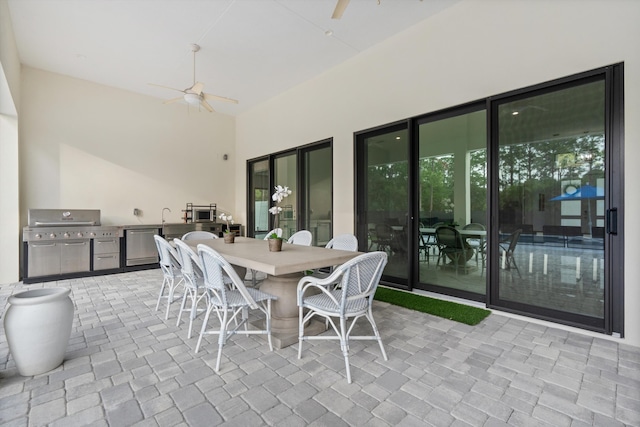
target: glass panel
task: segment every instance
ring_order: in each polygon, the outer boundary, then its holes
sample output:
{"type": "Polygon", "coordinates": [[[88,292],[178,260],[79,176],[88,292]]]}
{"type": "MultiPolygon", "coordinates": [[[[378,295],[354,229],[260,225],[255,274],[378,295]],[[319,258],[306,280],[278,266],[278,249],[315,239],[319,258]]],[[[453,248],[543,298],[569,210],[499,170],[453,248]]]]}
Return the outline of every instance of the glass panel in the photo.
{"type": "Polygon", "coordinates": [[[422,284],[430,285],[480,294],[486,294],[485,264],[487,175],[486,162],[486,112],[482,110],[425,123],[419,125],[419,181],[420,195],[419,206],[420,218],[419,241],[419,279],[422,284]]]}
{"type": "Polygon", "coordinates": [[[269,171],[269,163],[267,159],[261,161],[253,162],[250,166],[250,210],[252,224],[248,224],[253,227],[252,233],[248,229],[248,235],[258,238],[263,238],[269,230],[269,213],[268,211],[270,204],[269,171]]]}
{"type": "MultiPolygon", "coordinates": [[[[296,210],[298,193],[297,188],[297,155],[294,153],[292,154],[276,158],[274,164],[274,181],[275,185],[287,186],[292,192],[289,196],[282,201],[280,205],[283,209],[279,216],[279,220],[278,227],[283,229],[282,238],[287,239],[297,230],[296,223],[297,217],[296,210]]],[[[271,194],[275,190],[272,188],[271,194]]]]}
{"type": "Polygon", "coordinates": [[[499,300],[530,306],[532,312],[541,311],[535,307],[600,319],[604,318],[604,271],[605,123],[605,81],[594,82],[501,104],[498,108],[499,128],[499,261],[499,300]]]}
{"type": "Polygon", "coordinates": [[[303,187],[305,191],[300,192],[303,198],[304,214],[301,225],[302,228],[311,231],[314,245],[324,247],[332,237],[332,150],[330,146],[324,148],[305,151],[303,157],[305,174],[303,187]]]}
{"type": "Polygon", "coordinates": [[[385,251],[390,255],[384,274],[399,278],[408,279],[408,238],[407,233],[408,217],[408,133],[406,129],[394,131],[366,138],[364,142],[364,180],[367,190],[364,205],[368,235],[368,251],[378,250],[385,251]]]}

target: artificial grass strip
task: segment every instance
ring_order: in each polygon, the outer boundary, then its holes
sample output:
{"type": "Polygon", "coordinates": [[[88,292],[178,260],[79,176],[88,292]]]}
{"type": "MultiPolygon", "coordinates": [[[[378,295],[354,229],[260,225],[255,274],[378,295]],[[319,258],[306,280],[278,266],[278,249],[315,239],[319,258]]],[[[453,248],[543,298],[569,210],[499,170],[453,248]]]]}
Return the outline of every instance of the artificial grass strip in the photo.
{"type": "Polygon", "coordinates": [[[476,325],[489,315],[491,312],[488,310],[447,301],[432,298],[407,292],[382,287],[378,287],[374,299],[395,305],[445,318],[469,325],[476,325]]]}

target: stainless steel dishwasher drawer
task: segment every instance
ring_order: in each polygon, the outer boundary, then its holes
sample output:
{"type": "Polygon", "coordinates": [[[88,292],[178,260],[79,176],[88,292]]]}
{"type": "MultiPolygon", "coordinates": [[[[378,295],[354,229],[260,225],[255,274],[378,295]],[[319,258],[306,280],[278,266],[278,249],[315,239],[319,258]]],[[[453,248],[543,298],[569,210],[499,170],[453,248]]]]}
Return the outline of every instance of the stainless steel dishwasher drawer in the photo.
{"type": "Polygon", "coordinates": [[[95,271],[99,270],[114,269],[120,268],[120,238],[95,238],[93,241],[93,270],[95,271]]]}
{"type": "Polygon", "coordinates": [[[126,248],[126,266],[132,266],[159,263],[159,261],[157,249],[154,238],[154,236],[159,233],[157,228],[151,229],[139,229],[125,230],[126,248]]]}

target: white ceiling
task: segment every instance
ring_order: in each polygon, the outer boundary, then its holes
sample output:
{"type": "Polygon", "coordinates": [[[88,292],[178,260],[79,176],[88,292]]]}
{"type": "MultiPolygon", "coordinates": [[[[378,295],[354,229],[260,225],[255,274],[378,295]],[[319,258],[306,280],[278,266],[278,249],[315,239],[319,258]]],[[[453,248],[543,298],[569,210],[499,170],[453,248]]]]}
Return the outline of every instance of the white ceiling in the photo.
{"type": "MultiPolygon", "coordinates": [[[[153,83],[181,89],[189,88],[193,84],[192,54],[188,46],[195,42],[202,47],[196,58],[196,80],[205,83],[205,92],[240,100],[238,105],[210,102],[218,112],[235,115],[332,68],[374,45],[451,6],[461,0],[351,0],[341,20],[329,19],[338,0],[8,0],[20,61],[25,65],[155,97],[160,100],[181,96],[178,92],[147,85],[153,83]],[[328,37],[325,33],[330,30],[334,33],[328,37]]],[[[166,108],[186,108],[169,104],[166,108]]]]}

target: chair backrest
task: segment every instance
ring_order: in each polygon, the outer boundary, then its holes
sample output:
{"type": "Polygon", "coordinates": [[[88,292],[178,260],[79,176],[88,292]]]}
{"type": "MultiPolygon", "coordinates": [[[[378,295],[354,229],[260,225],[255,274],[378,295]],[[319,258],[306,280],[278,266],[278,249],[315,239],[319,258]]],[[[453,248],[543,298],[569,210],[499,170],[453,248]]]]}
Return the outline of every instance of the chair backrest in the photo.
{"type": "Polygon", "coordinates": [[[188,232],[183,235],[181,240],[196,240],[213,239],[217,239],[218,237],[217,235],[211,232],[205,231],[190,231],[192,232],[188,232]]]}
{"type": "Polygon", "coordinates": [[[438,245],[447,247],[460,249],[464,248],[464,245],[460,235],[459,231],[452,227],[448,226],[439,226],[436,230],[436,238],[438,245]]]}
{"type": "Polygon", "coordinates": [[[342,289],[341,300],[341,313],[350,307],[357,306],[356,300],[369,298],[369,304],[371,304],[385,266],[388,260],[386,252],[378,251],[362,254],[335,268],[333,275],[342,273],[340,284],[342,289]]]}
{"type": "Polygon", "coordinates": [[[469,223],[464,226],[463,229],[468,230],[480,230],[484,231],[485,229],[484,225],[477,223],[469,223]]]}
{"type": "Polygon", "coordinates": [[[268,232],[264,238],[264,240],[268,240],[273,233],[277,233],[275,234],[279,237],[282,237],[282,232],[283,232],[281,228],[276,228],[268,232]]]}
{"type": "Polygon", "coordinates": [[[197,253],[188,245],[183,241],[179,239],[174,239],[173,241],[176,246],[177,251],[182,268],[182,274],[192,285],[197,287],[197,278],[201,278],[203,277],[201,264],[197,253]]]}
{"type": "Polygon", "coordinates": [[[199,244],[197,247],[199,259],[202,265],[204,278],[205,287],[212,290],[219,298],[223,305],[227,306],[227,297],[226,293],[227,289],[224,280],[225,273],[231,279],[233,287],[239,291],[249,306],[253,309],[259,308],[257,304],[232,266],[215,250],[205,245],[199,244]]]}
{"type": "Polygon", "coordinates": [[[377,237],[380,240],[385,240],[390,239],[392,238],[393,230],[391,226],[387,224],[376,224],[376,228],[375,229],[377,237]]]}
{"type": "Polygon", "coordinates": [[[352,234],[343,234],[334,237],[329,241],[325,247],[328,248],[340,250],[354,251],[358,251],[358,241],[356,236],[352,234]]]}
{"type": "Polygon", "coordinates": [[[511,234],[510,239],[508,251],[508,252],[511,256],[515,250],[520,235],[522,231],[522,229],[517,229],[511,234]]]}
{"type": "Polygon", "coordinates": [[[287,243],[306,246],[310,246],[312,242],[312,233],[307,230],[300,230],[295,233],[288,239],[287,243]]]}
{"type": "Polygon", "coordinates": [[[161,268],[164,274],[168,274],[172,276],[181,271],[181,265],[179,261],[179,256],[176,250],[162,237],[158,235],[154,235],[154,238],[160,259],[159,262],[161,268]]]}

